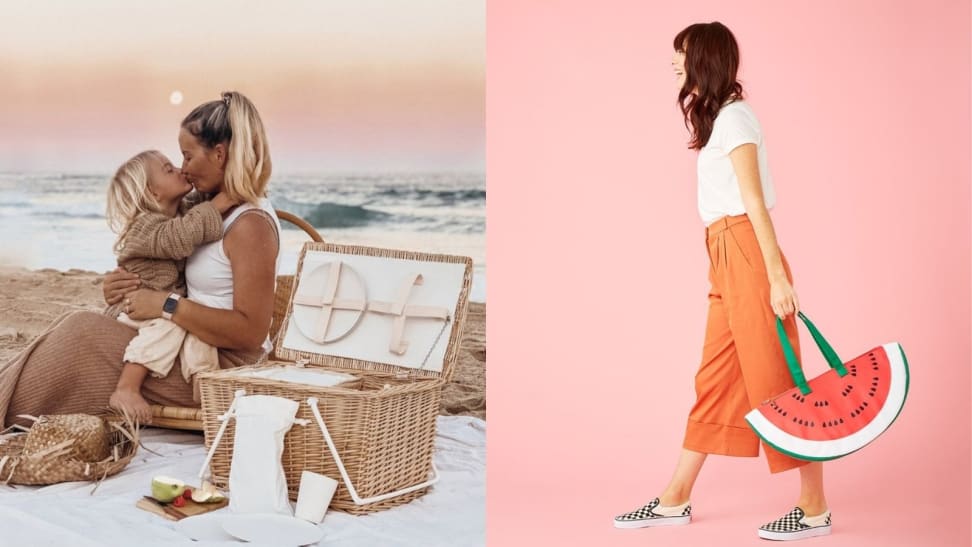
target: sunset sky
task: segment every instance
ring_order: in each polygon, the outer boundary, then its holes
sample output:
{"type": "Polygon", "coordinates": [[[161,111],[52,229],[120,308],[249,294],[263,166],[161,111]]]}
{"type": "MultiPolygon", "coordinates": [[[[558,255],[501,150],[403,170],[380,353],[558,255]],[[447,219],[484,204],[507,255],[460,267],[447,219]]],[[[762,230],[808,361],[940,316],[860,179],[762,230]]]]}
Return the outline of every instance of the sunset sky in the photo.
{"type": "Polygon", "coordinates": [[[178,160],[177,136],[180,119],[199,103],[217,98],[222,90],[240,90],[255,102],[267,127],[275,168],[277,172],[428,170],[483,171],[485,151],[485,0],[389,0],[201,1],[41,0],[34,2],[7,2],[0,5],[0,171],[24,170],[108,172],[140,149],[156,148],[178,160]],[[169,98],[175,90],[184,95],[181,104],[172,105],[169,98]]]}

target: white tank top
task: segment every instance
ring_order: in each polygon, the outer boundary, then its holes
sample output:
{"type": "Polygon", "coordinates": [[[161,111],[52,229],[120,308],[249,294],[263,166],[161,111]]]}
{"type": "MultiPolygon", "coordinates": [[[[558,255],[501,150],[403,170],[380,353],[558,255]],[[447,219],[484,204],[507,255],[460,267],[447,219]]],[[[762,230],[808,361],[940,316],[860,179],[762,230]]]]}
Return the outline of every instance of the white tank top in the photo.
{"type": "MultiPolygon", "coordinates": [[[[185,273],[189,299],[212,308],[225,309],[233,309],[233,279],[231,266],[221,240],[199,246],[188,259],[186,264],[185,273]]],[[[262,198],[258,205],[246,203],[238,207],[223,220],[223,230],[224,236],[233,223],[246,211],[258,208],[268,213],[274,221],[277,231],[278,249],[275,261],[275,274],[279,271],[280,253],[279,245],[281,226],[274,209],[268,198],[262,198]]],[[[271,348],[269,339],[264,342],[264,349],[269,352],[271,348]]]]}

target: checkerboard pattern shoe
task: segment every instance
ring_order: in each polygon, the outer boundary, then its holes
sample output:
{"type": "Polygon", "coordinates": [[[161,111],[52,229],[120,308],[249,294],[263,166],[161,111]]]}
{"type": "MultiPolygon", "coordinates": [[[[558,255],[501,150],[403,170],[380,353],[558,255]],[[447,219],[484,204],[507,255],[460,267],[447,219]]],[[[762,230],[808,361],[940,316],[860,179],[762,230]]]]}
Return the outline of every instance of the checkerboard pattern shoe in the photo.
{"type": "Polygon", "coordinates": [[[646,505],[634,511],[617,516],[614,520],[614,527],[619,528],[638,528],[654,526],[688,525],[691,520],[691,505],[688,504],[674,515],[664,514],[674,512],[660,506],[660,498],[655,498],[646,505]]]}
{"type": "Polygon", "coordinates": [[[801,508],[797,507],[779,519],[761,526],[758,530],[759,538],[782,541],[796,540],[831,534],[831,516],[829,511],[814,517],[807,517],[801,508]]]}

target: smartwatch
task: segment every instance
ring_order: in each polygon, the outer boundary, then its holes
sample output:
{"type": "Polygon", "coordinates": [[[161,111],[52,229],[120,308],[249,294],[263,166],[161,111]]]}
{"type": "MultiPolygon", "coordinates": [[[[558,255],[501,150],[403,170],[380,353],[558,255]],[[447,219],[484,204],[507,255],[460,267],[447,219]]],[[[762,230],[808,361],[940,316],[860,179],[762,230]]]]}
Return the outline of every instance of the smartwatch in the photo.
{"type": "Polygon", "coordinates": [[[162,316],[164,319],[171,320],[172,316],[175,312],[179,301],[181,297],[179,294],[174,293],[170,293],[166,299],[163,305],[162,312],[162,316]]]}

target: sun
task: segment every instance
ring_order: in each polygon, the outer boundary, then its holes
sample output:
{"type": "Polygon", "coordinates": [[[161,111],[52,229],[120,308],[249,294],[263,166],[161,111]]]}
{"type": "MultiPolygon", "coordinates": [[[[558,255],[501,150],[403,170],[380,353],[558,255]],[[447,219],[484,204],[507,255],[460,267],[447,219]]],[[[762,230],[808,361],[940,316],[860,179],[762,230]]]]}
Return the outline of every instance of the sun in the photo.
{"type": "Polygon", "coordinates": [[[172,105],[178,105],[182,103],[183,97],[181,91],[175,90],[170,94],[169,101],[172,105]]]}

